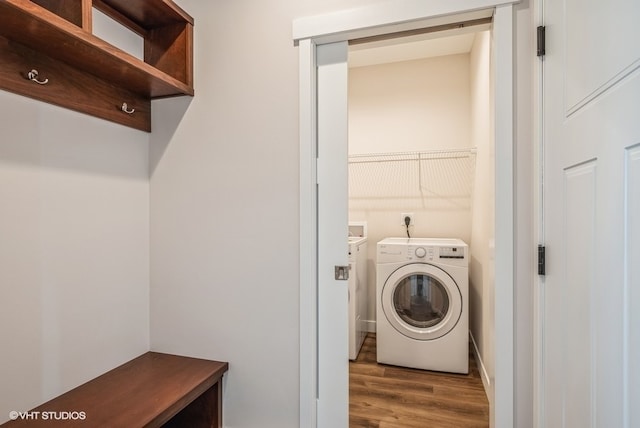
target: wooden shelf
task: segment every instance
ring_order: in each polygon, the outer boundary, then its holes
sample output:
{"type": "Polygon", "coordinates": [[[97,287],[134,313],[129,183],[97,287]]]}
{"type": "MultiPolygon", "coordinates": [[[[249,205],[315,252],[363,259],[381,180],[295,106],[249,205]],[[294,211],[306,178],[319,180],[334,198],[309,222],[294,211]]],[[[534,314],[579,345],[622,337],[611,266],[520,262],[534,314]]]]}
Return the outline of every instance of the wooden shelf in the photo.
{"type": "Polygon", "coordinates": [[[42,77],[54,81],[47,73],[55,73],[58,68],[64,69],[71,68],[86,77],[81,89],[85,93],[93,90],[89,82],[95,79],[100,95],[112,86],[119,97],[131,94],[131,101],[112,99],[108,104],[109,114],[105,117],[89,110],[84,112],[149,131],[151,126],[138,126],[127,123],[126,114],[111,107],[125,103],[137,107],[140,99],[148,101],[157,98],[185,95],[193,96],[193,18],[169,0],[0,0],[0,35],[3,39],[0,51],[0,88],[83,112],[82,106],[72,105],[65,98],[57,101],[43,94],[49,85],[38,85],[25,79],[25,74],[37,65],[18,70],[14,69],[17,65],[24,66],[16,57],[28,58],[36,63],[42,60],[39,71],[42,77]],[[91,34],[91,10],[93,6],[145,39],[144,62],[91,34]],[[13,61],[4,61],[5,57],[12,57],[13,61]]]}

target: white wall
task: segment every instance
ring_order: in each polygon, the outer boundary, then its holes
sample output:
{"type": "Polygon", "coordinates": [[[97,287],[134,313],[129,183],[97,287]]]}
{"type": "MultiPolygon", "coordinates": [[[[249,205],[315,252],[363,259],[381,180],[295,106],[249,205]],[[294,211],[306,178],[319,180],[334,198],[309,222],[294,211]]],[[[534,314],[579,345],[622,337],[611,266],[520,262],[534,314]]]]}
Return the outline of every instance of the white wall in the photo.
{"type": "MultiPolygon", "coordinates": [[[[0,423],[8,419],[9,410],[25,411],[149,350],[149,225],[148,134],[6,92],[0,92],[0,291],[0,344],[0,423]]],[[[122,38],[120,30],[109,27],[106,18],[98,16],[95,22],[96,33],[106,37],[122,38]]],[[[119,44],[124,48],[135,47],[139,40],[124,37],[119,44]]]]}
{"type": "Polygon", "coordinates": [[[493,131],[491,124],[493,123],[490,59],[491,40],[489,31],[476,34],[470,57],[471,77],[471,140],[478,149],[473,199],[470,250],[470,262],[469,303],[470,329],[480,357],[485,385],[489,398],[493,399],[494,357],[494,329],[493,325],[494,309],[494,264],[493,249],[495,234],[495,151],[493,131]]]}
{"type": "Polygon", "coordinates": [[[148,320],[148,134],[5,92],[0,92],[0,344],[0,423],[6,421],[10,410],[25,411],[114,367],[148,350],[149,345],[148,320]]]}
{"type": "Polygon", "coordinates": [[[469,136],[469,54],[460,54],[360,67],[349,68],[349,154],[378,153],[463,148],[470,147],[469,136]]]}
{"type": "Polygon", "coordinates": [[[299,426],[299,230],[298,51],[291,40],[291,26],[294,18],[368,3],[364,1],[278,0],[263,2],[244,0],[216,2],[184,0],[177,2],[195,18],[195,96],[190,103],[177,99],[160,100],[153,105],[154,130],[151,145],[151,345],[156,350],[229,361],[230,369],[224,380],[224,426],[239,428],[278,428],[299,426]]]}

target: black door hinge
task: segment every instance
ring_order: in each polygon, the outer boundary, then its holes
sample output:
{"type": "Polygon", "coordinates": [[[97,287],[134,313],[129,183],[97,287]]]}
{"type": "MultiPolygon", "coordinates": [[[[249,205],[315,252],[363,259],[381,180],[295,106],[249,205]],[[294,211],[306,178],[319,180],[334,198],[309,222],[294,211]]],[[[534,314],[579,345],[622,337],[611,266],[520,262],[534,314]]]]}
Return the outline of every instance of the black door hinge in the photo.
{"type": "Polygon", "coordinates": [[[546,250],[545,246],[541,245],[538,245],[538,275],[545,275],[546,269],[545,254],[546,250]]]}
{"type": "Polygon", "coordinates": [[[537,57],[541,57],[545,55],[545,26],[538,26],[537,29],[537,57]]]}

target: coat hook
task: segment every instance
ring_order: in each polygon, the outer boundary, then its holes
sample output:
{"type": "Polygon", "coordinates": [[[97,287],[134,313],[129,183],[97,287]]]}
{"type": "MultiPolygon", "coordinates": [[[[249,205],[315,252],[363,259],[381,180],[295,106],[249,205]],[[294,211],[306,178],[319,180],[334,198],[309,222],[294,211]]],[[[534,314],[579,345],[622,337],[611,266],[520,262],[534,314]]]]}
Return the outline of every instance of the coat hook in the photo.
{"type": "Polygon", "coordinates": [[[123,103],[121,107],[121,110],[126,113],[128,114],[132,114],[136,111],[135,110],[134,108],[129,109],[127,103],[123,103]]]}
{"type": "Polygon", "coordinates": [[[41,85],[44,85],[48,83],[49,79],[39,80],[38,79],[38,72],[36,69],[32,69],[31,71],[27,73],[27,76],[28,80],[32,81],[41,85]]]}

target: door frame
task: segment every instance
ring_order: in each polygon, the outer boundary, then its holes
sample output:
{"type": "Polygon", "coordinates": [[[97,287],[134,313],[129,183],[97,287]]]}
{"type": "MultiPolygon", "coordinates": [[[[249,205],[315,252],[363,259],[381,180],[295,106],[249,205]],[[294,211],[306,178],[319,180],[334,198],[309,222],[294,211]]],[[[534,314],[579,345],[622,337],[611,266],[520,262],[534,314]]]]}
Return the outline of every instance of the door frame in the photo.
{"type": "Polygon", "coordinates": [[[459,0],[443,1],[404,0],[401,7],[395,2],[385,2],[365,7],[297,19],[293,23],[293,38],[298,46],[299,55],[300,225],[300,426],[315,428],[318,416],[317,399],[318,378],[331,376],[318,371],[317,357],[318,349],[317,288],[318,284],[317,245],[317,105],[316,46],[322,44],[426,27],[459,20],[460,15],[485,10],[493,10],[493,39],[494,81],[501,84],[494,84],[495,162],[495,194],[500,196],[495,202],[495,247],[495,321],[495,379],[491,425],[497,427],[513,427],[515,422],[515,366],[516,342],[514,336],[515,263],[517,246],[515,229],[515,136],[515,82],[516,58],[514,54],[515,27],[514,6],[520,0],[459,0]]]}

